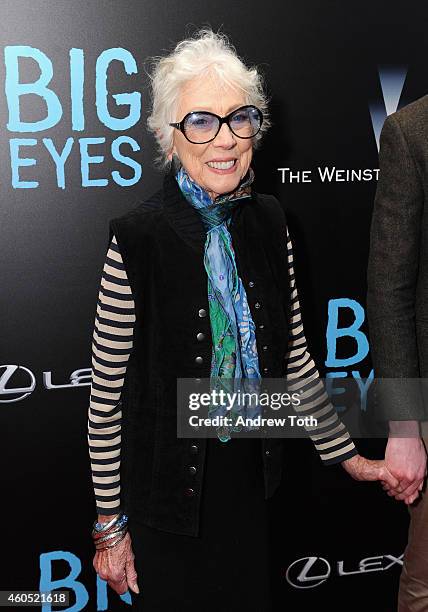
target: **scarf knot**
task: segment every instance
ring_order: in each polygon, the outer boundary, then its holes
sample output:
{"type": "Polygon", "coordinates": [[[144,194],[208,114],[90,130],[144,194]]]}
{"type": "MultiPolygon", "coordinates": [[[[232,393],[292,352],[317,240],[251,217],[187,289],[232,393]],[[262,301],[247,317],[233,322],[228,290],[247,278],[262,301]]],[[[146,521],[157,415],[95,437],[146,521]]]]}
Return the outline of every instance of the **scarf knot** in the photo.
{"type": "Polygon", "coordinates": [[[251,197],[251,185],[254,179],[254,170],[250,167],[246,175],[235,190],[233,192],[219,196],[213,201],[206,190],[193,181],[182,165],[176,176],[176,179],[183,194],[186,198],[198,211],[205,229],[207,232],[221,224],[229,221],[233,210],[243,198],[247,198],[251,197]]]}

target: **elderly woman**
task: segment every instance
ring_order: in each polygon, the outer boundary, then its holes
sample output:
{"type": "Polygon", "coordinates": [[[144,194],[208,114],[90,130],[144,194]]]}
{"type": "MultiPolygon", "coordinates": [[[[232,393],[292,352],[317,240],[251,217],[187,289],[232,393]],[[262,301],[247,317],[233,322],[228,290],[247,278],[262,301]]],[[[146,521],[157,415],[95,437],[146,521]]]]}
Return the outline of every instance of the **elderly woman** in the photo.
{"type": "Polygon", "coordinates": [[[157,59],[152,75],[153,107],[148,123],[157,140],[167,170],[161,189],[134,209],[110,221],[110,242],[102,277],[93,338],[93,375],[89,409],[88,436],[98,517],[93,529],[96,550],[93,567],[118,594],[130,589],[135,609],[147,611],[235,610],[270,611],[268,524],[266,501],[276,491],[281,480],[283,439],[251,438],[178,438],[177,434],[177,378],[300,378],[311,382],[312,412],[320,424],[310,434],[323,464],[340,463],[357,480],[381,480],[394,487],[397,483],[381,462],[361,458],[325,393],[305,341],[293,268],[292,248],[282,207],[273,196],[256,193],[253,187],[252,155],[269,123],[260,73],[244,64],[225,36],[203,29],[194,38],[180,42],[169,56],[157,59]]]}

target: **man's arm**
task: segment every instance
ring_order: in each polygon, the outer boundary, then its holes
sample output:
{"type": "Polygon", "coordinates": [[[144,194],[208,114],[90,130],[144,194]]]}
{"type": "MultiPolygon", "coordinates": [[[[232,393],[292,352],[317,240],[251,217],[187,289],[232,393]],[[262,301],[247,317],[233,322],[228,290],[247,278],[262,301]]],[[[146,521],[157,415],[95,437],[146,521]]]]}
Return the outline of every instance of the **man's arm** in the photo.
{"type": "Polygon", "coordinates": [[[424,197],[422,183],[406,139],[396,115],[391,115],[386,119],[381,133],[379,162],[380,172],[372,219],[367,280],[368,284],[367,307],[371,353],[376,379],[403,379],[394,385],[392,380],[379,386],[379,400],[387,396],[380,406],[385,420],[423,420],[424,412],[419,386],[413,382],[420,377],[415,320],[415,296],[418,271],[421,219],[424,197]]]}
{"type": "Polygon", "coordinates": [[[400,486],[388,493],[410,504],[418,495],[425,475],[426,457],[424,446],[419,437],[419,420],[425,418],[421,392],[416,381],[420,376],[415,321],[415,300],[419,261],[421,220],[424,198],[422,182],[398,118],[393,114],[386,119],[381,133],[379,162],[380,174],[375,200],[371,229],[368,274],[367,310],[370,335],[370,346],[376,379],[390,379],[386,382],[375,381],[375,396],[379,402],[382,417],[390,421],[390,433],[385,458],[388,469],[400,480],[400,486]]]}

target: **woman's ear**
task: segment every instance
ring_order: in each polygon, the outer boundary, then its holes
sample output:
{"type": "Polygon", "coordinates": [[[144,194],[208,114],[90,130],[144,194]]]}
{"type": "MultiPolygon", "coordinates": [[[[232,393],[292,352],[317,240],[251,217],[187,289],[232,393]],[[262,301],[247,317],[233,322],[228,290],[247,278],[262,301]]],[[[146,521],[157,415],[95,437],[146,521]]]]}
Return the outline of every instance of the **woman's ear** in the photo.
{"type": "Polygon", "coordinates": [[[176,150],[174,142],[174,140],[173,138],[171,145],[171,147],[167,155],[168,160],[171,162],[174,156],[175,154],[176,156],[176,150]]]}
{"type": "Polygon", "coordinates": [[[175,152],[173,152],[170,160],[175,173],[177,173],[180,169],[182,165],[180,160],[178,156],[175,152]]]}

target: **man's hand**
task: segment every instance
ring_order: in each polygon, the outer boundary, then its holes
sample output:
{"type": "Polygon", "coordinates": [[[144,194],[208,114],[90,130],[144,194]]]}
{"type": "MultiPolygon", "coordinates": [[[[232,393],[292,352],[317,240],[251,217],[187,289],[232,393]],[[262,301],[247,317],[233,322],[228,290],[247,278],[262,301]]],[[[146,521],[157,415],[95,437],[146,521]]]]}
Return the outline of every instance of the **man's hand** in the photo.
{"type": "Polygon", "coordinates": [[[427,456],[424,444],[418,433],[420,431],[415,429],[415,422],[391,422],[390,427],[391,433],[396,434],[389,437],[385,454],[385,463],[389,471],[398,479],[399,483],[398,487],[393,487],[388,483],[384,483],[383,488],[390,496],[394,496],[398,500],[403,500],[408,505],[414,502],[422,489],[425,477],[427,473],[427,456]]]}

